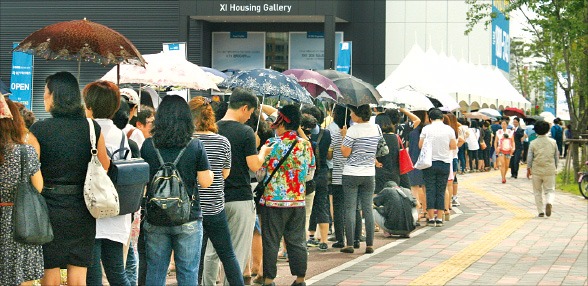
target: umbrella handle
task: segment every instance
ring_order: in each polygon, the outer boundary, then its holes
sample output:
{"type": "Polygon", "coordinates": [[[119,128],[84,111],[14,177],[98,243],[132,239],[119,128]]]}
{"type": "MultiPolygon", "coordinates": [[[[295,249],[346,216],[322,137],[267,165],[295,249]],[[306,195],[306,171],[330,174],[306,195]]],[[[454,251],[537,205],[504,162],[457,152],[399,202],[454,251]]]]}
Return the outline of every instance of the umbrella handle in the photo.
{"type": "Polygon", "coordinates": [[[258,134],[259,126],[263,110],[262,112],[261,104],[262,105],[263,105],[265,97],[265,95],[262,96],[262,101],[260,105],[260,111],[259,113],[258,120],[255,133],[258,134]]]}

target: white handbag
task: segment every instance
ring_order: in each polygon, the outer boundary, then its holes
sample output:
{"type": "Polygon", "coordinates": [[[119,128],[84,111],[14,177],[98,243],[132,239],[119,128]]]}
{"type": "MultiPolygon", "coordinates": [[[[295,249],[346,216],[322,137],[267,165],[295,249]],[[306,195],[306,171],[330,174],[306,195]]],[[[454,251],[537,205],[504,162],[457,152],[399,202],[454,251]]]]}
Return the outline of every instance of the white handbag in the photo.
{"type": "Polygon", "coordinates": [[[91,152],[92,156],[88,166],[84,187],[84,197],[87,208],[93,217],[97,219],[117,216],[119,213],[119,201],[118,194],[114,185],[101,164],[97,155],[97,145],[94,125],[92,119],[87,119],[90,127],[91,152]]]}
{"type": "Polygon", "coordinates": [[[427,140],[427,138],[425,138],[417,161],[414,165],[414,168],[421,170],[429,168],[432,166],[432,144],[431,140],[427,140]]]}

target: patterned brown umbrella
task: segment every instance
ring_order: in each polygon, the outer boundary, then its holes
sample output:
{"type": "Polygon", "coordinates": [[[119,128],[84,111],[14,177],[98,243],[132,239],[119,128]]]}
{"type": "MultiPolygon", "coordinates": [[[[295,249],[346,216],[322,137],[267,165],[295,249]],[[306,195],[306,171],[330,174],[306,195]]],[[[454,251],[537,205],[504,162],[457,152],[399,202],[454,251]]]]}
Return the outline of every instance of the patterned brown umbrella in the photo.
{"type": "Polygon", "coordinates": [[[57,60],[57,59],[93,62],[104,65],[124,63],[134,64],[144,66],[145,62],[140,53],[128,39],[116,31],[103,25],[85,19],[65,22],[61,22],[47,26],[31,34],[20,43],[14,50],[25,52],[39,56],[49,60],[57,60]]]}

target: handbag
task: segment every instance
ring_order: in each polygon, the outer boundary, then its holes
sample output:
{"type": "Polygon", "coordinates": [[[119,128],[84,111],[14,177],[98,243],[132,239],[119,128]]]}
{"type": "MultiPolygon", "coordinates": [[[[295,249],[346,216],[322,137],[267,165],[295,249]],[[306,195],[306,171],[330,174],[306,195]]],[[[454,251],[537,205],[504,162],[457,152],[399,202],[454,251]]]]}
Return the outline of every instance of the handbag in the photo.
{"type": "Polygon", "coordinates": [[[488,147],[487,146],[486,144],[482,133],[484,131],[481,131],[480,134],[480,143],[479,141],[480,150],[484,150],[488,147]]]}
{"type": "Polygon", "coordinates": [[[110,154],[111,162],[107,173],[114,185],[118,193],[120,210],[118,215],[122,215],[136,212],[140,207],[144,192],[144,188],[149,181],[149,165],[142,158],[136,158],[126,159],[129,151],[124,144],[126,137],[123,131],[119,149],[110,154]],[[117,153],[121,153],[120,159],[113,159],[117,153]]]}
{"type": "Polygon", "coordinates": [[[380,138],[378,142],[376,153],[376,157],[381,157],[389,154],[389,149],[383,136],[381,131],[379,127],[378,126],[379,135],[380,133],[380,138]]]}
{"type": "Polygon", "coordinates": [[[279,169],[286,159],[290,154],[299,140],[295,140],[292,144],[285,155],[280,160],[266,181],[262,179],[258,184],[254,190],[254,200],[256,205],[259,205],[262,196],[265,190],[265,188],[277,171],[279,169]]]}
{"type": "Polygon", "coordinates": [[[84,198],[86,206],[93,217],[97,219],[111,217],[118,215],[120,210],[118,194],[114,185],[101,164],[98,158],[97,154],[96,139],[94,125],[92,119],[87,119],[90,127],[91,153],[91,158],[87,170],[84,186],[84,198]]]}
{"type": "Polygon", "coordinates": [[[399,163],[399,170],[401,175],[405,174],[413,170],[414,168],[413,164],[407,149],[404,146],[399,136],[397,135],[396,135],[398,142],[399,147],[401,148],[399,151],[398,157],[399,163]]]}
{"type": "Polygon", "coordinates": [[[421,170],[429,168],[432,166],[432,144],[431,140],[427,140],[427,138],[425,138],[417,161],[414,165],[414,168],[421,170]]]}
{"type": "Polygon", "coordinates": [[[35,245],[41,245],[52,241],[54,237],[45,199],[32,184],[29,178],[25,173],[25,165],[28,160],[27,151],[25,145],[20,145],[21,177],[18,183],[15,196],[12,216],[14,229],[14,241],[21,243],[35,245]]]}

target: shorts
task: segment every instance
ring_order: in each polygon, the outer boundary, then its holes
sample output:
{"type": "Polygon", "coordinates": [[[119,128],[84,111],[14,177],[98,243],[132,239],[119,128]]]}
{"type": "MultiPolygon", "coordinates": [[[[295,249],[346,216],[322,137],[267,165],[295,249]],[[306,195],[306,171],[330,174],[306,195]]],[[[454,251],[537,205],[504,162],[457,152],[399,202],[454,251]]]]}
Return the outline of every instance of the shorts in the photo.
{"type": "Polygon", "coordinates": [[[498,153],[497,156],[505,156],[506,159],[510,159],[511,158],[511,154],[509,153],[510,154],[498,153]]]}

